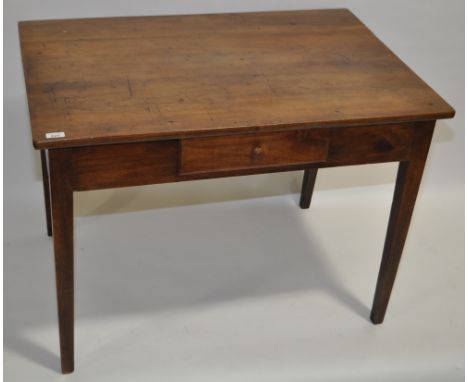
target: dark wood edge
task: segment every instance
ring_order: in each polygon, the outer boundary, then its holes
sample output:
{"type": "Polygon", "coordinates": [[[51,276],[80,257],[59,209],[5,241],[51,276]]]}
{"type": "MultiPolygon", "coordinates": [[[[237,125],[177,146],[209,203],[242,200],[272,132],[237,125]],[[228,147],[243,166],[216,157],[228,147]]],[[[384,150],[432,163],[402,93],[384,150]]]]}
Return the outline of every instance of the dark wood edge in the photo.
{"type": "Polygon", "coordinates": [[[320,168],[320,164],[324,164],[327,160],[321,160],[319,161],[309,162],[305,162],[297,163],[285,166],[278,166],[264,165],[252,166],[248,170],[241,167],[228,169],[227,168],[214,171],[193,171],[179,172],[179,176],[182,178],[190,178],[194,177],[198,179],[202,179],[206,177],[215,177],[224,176],[221,174],[233,174],[227,176],[234,176],[246,174],[256,174],[267,173],[272,170],[281,171],[288,171],[297,169],[299,170],[307,168],[311,166],[316,165],[320,168]]]}
{"type": "Polygon", "coordinates": [[[453,112],[396,118],[375,118],[349,121],[345,120],[341,121],[303,122],[305,123],[284,124],[271,126],[247,126],[213,129],[202,131],[194,131],[180,132],[176,134],[170,131],[155,134],[145,134],[99,138],[80,138],[72,139],[70,138],[49,140],[43,139],[33,139],[33,145],[35,149],[64,148],[80,147],[92,145],[100,145],[122,143],[132,143],[181,139],[192,139],[204,137],[211,137],[274,132],[294,130],[303,130],[313,128],[334,128],[363,127],[377,125],[412,124],[423,121],[431,121],[450,118],[454,117],[454,111],[453,112]]]}

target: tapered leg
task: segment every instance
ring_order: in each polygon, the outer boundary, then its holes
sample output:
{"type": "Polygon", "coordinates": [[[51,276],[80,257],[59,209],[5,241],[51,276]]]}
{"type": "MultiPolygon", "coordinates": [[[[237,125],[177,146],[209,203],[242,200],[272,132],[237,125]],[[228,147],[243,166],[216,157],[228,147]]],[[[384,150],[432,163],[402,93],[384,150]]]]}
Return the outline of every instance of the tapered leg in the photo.
{"type": "Polygon", "coordinates": [[[73,234],[73,194],[70,177],[69,156],[67,151],[62,149],[49,150],[50,177],[51,187],[52,217],[56,279],[60,344],[61,362],[62,373],[71,373],[74,369],[74,307],[73,234]]]}
{"type": "Polygon", "coordinates": [[[384,247],[371,315],[371,320],[375,325],[383,322],[392,289],[408,231],[413,210],[424,168],[427,155],[429,149],[433,131],[434,123],[424,123],[419,127],[417,133],[410,156],[408,161],[400,162],[396,182],[394,195],[384,247]]]}
{"type": "Polygon", "coordinates": [[[304,172],[301,195],[300,200],[300,208],[305,209],[309,208],[310,206],[313,191],[317,174],[318,169],[316,168],[305,169],[304,172]]]}
{"type": "Polygon", "coordinates": [[[50,201],[50,194],[49,177],[47,161],[47,158],[45,150],[40,150],[43,182],[44,197],[45,205],[47,232],[48,236],[52,236],[51,210],[50,201]]]}

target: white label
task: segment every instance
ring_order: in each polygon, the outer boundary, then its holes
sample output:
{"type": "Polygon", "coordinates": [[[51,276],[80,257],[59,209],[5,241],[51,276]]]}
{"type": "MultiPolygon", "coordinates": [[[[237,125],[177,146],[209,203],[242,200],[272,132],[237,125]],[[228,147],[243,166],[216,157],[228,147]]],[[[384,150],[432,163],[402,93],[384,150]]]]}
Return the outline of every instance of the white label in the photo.
{"type": "Polygon", "coordinates": [[[65,137],[65,133],[63,132],[52,132],[50,133],[46,133],[45,135],[47,139],[58,138],[63,138],[65,137]]]}

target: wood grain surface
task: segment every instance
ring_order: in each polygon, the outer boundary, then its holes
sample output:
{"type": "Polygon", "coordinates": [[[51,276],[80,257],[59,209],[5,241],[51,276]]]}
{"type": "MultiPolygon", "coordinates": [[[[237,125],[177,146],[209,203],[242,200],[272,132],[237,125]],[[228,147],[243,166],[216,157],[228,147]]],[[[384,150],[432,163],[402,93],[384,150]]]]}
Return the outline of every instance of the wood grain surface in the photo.
{"type": "Polygon", "coordinates": [[[19,28],[34,146],[41,149],[142,141],[260,131],[271,131],[313,127],[429,120],[452,117],[454,110],[405,65],[347,9],[209,15],[167,16],[33,21],[20,22],[19,28]],[[65,138],[46,139],[46,132],[64,132],[65,138]]]}

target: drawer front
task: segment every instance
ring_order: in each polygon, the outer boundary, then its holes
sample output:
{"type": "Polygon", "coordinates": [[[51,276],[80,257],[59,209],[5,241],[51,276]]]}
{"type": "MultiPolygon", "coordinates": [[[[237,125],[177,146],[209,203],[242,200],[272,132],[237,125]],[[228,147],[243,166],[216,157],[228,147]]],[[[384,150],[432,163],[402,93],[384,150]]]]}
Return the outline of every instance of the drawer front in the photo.
{"type": "Polygon", "coordinates": [[[221,172],[248,169],[278,167],[292,165],[316,163],[326,161],[328,154],[329,140],[325,131],[317,130],[295,130],[295,131],[213,137],[186,139],[181,140],[180,147],[180,175],[213,172],[221,172]]]}

